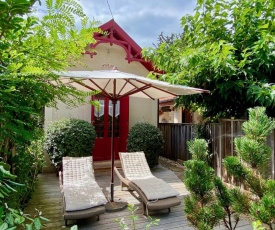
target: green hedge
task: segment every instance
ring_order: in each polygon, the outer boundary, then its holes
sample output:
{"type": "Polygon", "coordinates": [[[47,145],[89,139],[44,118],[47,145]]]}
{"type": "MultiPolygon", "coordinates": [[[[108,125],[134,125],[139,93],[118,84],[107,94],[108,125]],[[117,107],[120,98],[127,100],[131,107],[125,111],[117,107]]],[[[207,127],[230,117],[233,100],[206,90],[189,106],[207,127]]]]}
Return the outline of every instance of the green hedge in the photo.
{"type": "Polygon", "coordinates": [[[151,168],[158,164],[158,162],[159,152],[162,150],[164,142],[162,134],[160,130],[156,127],[148,123],[137,123],[137,124],[133,126],[129,132],[129,134],[127,142],[127,148],[129,152],[142,151],[144,151],[145,155],[146,158],[150,168],[151,168]]]}
{"type": "Polygon", "coordinates": [[[34,188],[35,183],[37,175],[41,172],[44,162],[44,155],[42,147],[44,136],[43,138],[44,130],[37,135],[35,139],[31,142],[25,145],[18,145],[16,148],[16,154],[12,157],[10,162],[12,162],[13,168],[12,172],[17,176],[15,182],[25,185],[23,186],[16,186],[13,188],[17,191],[10,194],[8,199],[5,201],[10,208],[20,209],[24,208],[27,203],[31,197],[31,194],[34,188]]]}
{"type": "Polygon", "coordinates": [[[47,130],[45,139],[44,146],[45,151],[49,154],[53,165],[58,167],[61,163],[61,161],[63,156],[79,157],[84,156],[90,156],[92,153],[92,151],[96,137],[96,133],[95,129],[92,124],[86,121],[77,119],[62,119],[51,123],[47,130]]]}

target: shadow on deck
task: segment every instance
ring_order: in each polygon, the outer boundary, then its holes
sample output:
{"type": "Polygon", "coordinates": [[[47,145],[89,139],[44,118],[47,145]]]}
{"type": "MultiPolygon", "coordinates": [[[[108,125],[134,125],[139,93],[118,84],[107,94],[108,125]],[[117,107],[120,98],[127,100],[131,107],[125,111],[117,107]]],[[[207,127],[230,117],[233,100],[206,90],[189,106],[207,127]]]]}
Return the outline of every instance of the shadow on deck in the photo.
{"type": "MultiPolygon", "coordinates": [[[[68,229],[75,224],[77,224],[79,230],[84,230],[93,229],[97,230],[120,229],[118,223],[114,220],[124,218],[127,223],[131,222],[127,219],[130,214],[127,209],[118,212],[101,214],[99,222],[95,219],[97,217],[79,220],[77,222],[71,221],[68,227],[64,226],[64,222],[62,214],[62,200],[60,191],[58,178],[52,173],[43,173],[38,176],[38,180],[36,184],[36,189],[31,200],[30,201],[24,212],[34,215],[37,213],[35,209],[41,211],[43,216],[51,220],[45,224],[45,229],[54,230],[61,229],[68,229]]],[[[183,203],[179,206],[171,208],[171,212],[169,213],[165,210],[156,213],[152,213],[151,217],[160,219],[159,225],[149,228],[152,229],[194,229],[193,227],[189,226],[183,208],[183,203]]],[[[145,227],[149,222],[142,214],[142,208],[137,198],[127,190],[121,191],[120,183],[117,177],[115,175],[115,197],[118,197],[122,198],[131,204],[135,204],[139,208],[136,213],[138,217],[137,225],[137,229],[145,229],[145,227]]],[[[158,166],[151,171],[157,177],[162,179],[168,183],[180,193],[181,197],[188,194],[184,184],[181,181],[173,172],[161,166],[158,166]]],[[[101,167],[95,170],[95,174],[96,180],[106,196],[109,197],[110,187],[110,169],[105,169],[101,167]]],[[[253,229],[245,222],[239,224],[238,229],[253,229]]]]}

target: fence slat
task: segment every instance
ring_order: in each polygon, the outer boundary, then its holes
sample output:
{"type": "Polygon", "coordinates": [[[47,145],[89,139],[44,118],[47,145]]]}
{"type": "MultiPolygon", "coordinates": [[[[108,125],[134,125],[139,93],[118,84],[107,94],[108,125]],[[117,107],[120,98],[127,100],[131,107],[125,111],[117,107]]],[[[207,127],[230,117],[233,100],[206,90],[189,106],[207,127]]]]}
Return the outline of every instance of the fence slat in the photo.
{"type": "Polygon", "coordinates": [[[160,154],[162,156],[175,161],[179,159],[183,161],[185,161],[191,159],[191,155],[188,150],[187,143],[187,141],[191,140],[192,136],[192,124],[166,124],[168,123],[162,124],[162,123],[158,125],[161,132],[162,132],[165,143],[164,142],[164,147],[160,154]]]}
{"type": "MultiPolygon", "coordinates": [[[[217,176],[221,178],[226,182],[231,182],[232,178],[228,178],[222,165],[222,160],[227,156],[231,156],[236,155],[234,144],[234,138],[239,137],[243,135],[242,124],[247,120],[223,119],[218,123],[209,124],[210,136],[211,150],[214,155],[213,162],[213,167],[215,170],[217,176]]],[[[162,132],[165,143],[164,142],[164,147],[160,154],[160,155],[164,157],[175,161],[179,160],[186,161],[191,159],[191,155],[188,149],[187,142],[191,140],[193,135],[193,124],[174,124],[160,123],[159,128],[162,132]]],[[[271,147],[271,152],[270,177],[275,180],[275,129],[272,133],[267,140],[267,145],[271,147]]]]}

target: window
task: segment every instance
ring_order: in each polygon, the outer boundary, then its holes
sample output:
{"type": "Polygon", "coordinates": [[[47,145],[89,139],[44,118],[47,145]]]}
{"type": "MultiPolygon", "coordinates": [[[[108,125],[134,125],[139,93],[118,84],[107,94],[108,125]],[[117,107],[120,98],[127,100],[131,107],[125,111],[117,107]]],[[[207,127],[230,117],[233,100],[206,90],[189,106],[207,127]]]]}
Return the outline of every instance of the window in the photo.
{"type": "MultiPolygon", "coordinates": [[[[97,97],[94,99],[99,102],[99,106],[97,107],[93,106],[93,122],[97,135],[98,138],[109,137],[113,136],[112,135],[112,126],[113,106],[112,101],[107,98],[97,97]]],[[[119,130],[120,124],[119,126],[120,120],[120,102],[118,101],[116,105],[115,111],[114,128],[114,135],[115,137],[119,137],[119,130]]]]}

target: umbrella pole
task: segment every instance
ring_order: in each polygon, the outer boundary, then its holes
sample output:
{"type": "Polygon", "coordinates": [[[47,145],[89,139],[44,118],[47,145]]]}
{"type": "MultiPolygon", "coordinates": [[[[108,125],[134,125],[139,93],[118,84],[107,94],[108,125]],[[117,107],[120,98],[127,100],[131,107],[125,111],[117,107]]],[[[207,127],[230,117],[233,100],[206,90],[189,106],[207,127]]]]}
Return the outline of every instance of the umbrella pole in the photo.
{"type": "Polygon", "coordinates": [[[115,133],[115,119],[116,109],[117,99],[112,99],[113,114],[112,119],[112,126],[111,149],[111,175],[110,194],[110,202],[109,202],[105,205],[106,211],[107,212],[113,212],[120,211],[126,208],[127,206],[127,202],[120,198],[114,198],[114,167],[115,151],[114,147],[115,133]]]}
{"type": "Polygon", "coordinates": [[[111,143],[111,182],[110,186],[111,192],[111,202],[114,202],[114,165],[115,151],[114,147],[115,129],[115,121],[116,107],[117,101],[118,100],[114,99],[112,101],[113,112],[112,121],[112,127],[111,136],[112,134],[111,143]]]}

